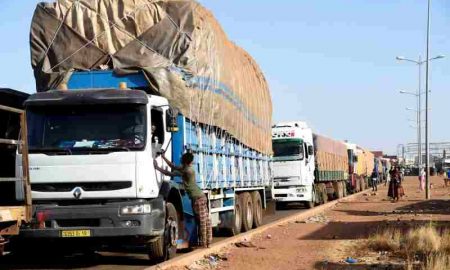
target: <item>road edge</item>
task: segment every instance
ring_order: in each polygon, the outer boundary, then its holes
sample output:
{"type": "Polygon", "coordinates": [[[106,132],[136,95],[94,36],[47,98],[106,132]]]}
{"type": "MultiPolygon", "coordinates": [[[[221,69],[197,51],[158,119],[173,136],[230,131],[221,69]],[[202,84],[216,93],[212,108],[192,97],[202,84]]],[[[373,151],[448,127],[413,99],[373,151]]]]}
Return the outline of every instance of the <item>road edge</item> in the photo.
{"type": "Polygon", "coordinates": [[[277,226],[292,222],[299,219],[305,219],[318,214],[333,207],[338,203],[352,201],[357,197],[367,193],[371,192],[371,189],[367,189],[363,191],[337,200],[335,200],[327,203],[281,219],[264,225],[260,227],[244,233],[234,236],[213,244],[210,248],[204,249],[198,249],[162,263],[146,268],[144,270],[163,270],[172,267],[181,267],[192,264],[194,262],[202,259],[211,254],[220,252],[222,249],[232,245],[237,242],[240,242],[249,239],[255,235],[260,234],[269,229],[277,226]]]}

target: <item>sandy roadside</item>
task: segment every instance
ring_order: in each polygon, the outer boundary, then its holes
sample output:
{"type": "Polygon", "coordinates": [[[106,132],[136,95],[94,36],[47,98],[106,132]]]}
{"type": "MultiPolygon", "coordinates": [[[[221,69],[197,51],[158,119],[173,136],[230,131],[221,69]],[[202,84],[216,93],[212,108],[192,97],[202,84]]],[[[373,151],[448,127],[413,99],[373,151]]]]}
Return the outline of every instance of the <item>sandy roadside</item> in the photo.
{"type": "MultiPolygon", "coordinates": [[[[218,262],[215,268],[222,269],[243,269],[247,270],[258,269],[358,269],[341,262],[348,256],[360,258],[365,256],[353,248],[358,245],[358,240],[367,238],[371,234],[387,226],[408,226],[419,223],[427,223],[431,220],[435,222],[450,223],[450,202],[448,201],[450,188],[444,188],[442,177],[432,177],[433,188],[431,201],[423,201],[424,193],[418,190],[418,182],[416,177],[407,177],[404,183],[406,195],[400,202],[392,203],[386,198],[387,188],[380,185],[379,192],[366,196],[360,195],[355,201],[340,203],[316,218],[311,218],[306,221],[299,220],[285,225],[270,229],[263,234],[256,236],[250,240],[251,247],[235,247],[223,252],[227,260],[218,262]]],[[[198,269],[199,264],[188,268],[198,269]]],[[[204,267],[210,269],[210,263],[204,267]]]]}

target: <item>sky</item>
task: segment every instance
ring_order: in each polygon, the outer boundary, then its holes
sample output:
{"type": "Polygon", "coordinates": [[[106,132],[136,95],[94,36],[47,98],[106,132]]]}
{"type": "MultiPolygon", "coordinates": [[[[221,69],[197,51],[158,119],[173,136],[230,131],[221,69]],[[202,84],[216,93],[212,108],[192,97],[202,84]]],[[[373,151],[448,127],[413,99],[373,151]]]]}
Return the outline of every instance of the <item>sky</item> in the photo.
{"type": "MultiPolygon", "coordinates": [[[[425,58],[426,46],[426,0],[271,0],[200,0],[202,4],[211,10],[224,29],[230,39],[250,53],[260,66],[269,83],[273,104],[273,122],[299,120],[306,121],[316,132],[338,139],[347,140],[373,150],[383,150],[388,153],[395,153],[398,144],[416,142],[417,130],[409,126],[417,119],[414,111],[406,111],[406,107],[416,108],[416,97],[399,94],[399,90],[416,92],[418,88],[418,66],[412,63],[395,61],[395,56],[401,56],[416,59],[421,55],[425,58]]],[[[27,0],[18,5],[16,1],[3,1],[0,10],[0,33],[3,39],[0,45],[0,86],[12,88],[32,93],[35,89],[29,54],[29,28],[35,5],[41,1],[27,0]]],[[[450,141],[450,127],[448,123],[450,92],[450,0],[433,0],[432,8],[430,57],[442,54],[449,57],[430,62],[430,141],[450,141]]]]}

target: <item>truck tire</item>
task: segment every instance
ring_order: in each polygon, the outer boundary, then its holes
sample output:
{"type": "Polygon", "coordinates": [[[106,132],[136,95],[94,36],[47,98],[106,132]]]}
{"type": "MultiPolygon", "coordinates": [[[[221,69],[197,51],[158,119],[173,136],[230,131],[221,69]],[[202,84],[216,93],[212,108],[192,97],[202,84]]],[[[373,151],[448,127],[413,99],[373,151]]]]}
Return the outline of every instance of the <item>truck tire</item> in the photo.
{"type": "Polygon", "coordinates": [[[328,202],[328,195],[327,190],[325,184],[320,184],[321,200],[322,203],[325,204],[328,202]]]}
{"type": "Polygon", "coordinates": [[[253,226],[253,222],[254,210],[252,199],[250,193],[246,192],[242,193],[240,196],[242,204],[242,213],[243,211],[242,220],[242,228],[244,232],[251,230],[253,226]]]}
{"type": "Polygon", "coordinates": [[[178,214],[176,209],[172,203],[166,203],[166,223],[165,228],[164,235],[156,238],[148,243],[148,255],[150,259],[156,262],[160,262],[171,259],[175,256],[177,249],[178,230],[179,226],[178,214]]]}
{"type": "Polygon", "coordinates": [[[257,191],[253,191],[251,194],[251,196],[253,204],[253,228],[256,228],[262,225],[263,221],[263,209],[261,196],[259,192],[257,191]]]}
{"type": "Polygon", "coordinates": [[[344,186],[345,186],[343,181],[339,181],[338,184],[338,199],[340,199],[344,197],[344,186]]]}
{"type": "Polygon", "coordinates": [[[242,226],[242,217],[243,213],[242,208],[242,203],[239,194],[235,194],[235,196],[234,201],[235,199],[234,208],[234,212],[232,216],[232,218],[231,227],[224,228],[226,229],[226,234],[230,236],[234,236],[239,234],[241,232],[242,226]]]}
{"type": "Polygon", "coordinates": [[[335,199],[339,199],[342,198],[343,194],[342,193],[342,186],[340,181],[336,182],[333,182],[334,195],[335,199]]]}
{"type": "Polygon", "coordinates": [[[322,199],[320,189],[320,185],[318,185],[314,184],[313,188],[315,199],[315,205],[319,205],[322,204],[322,199]]]}
{"type": "Polygon", "coordinates": [[[315,189],[313,185],[311,197],[311,201],[308,201],[304,202],[304,206],[308,209],[310,209],[314,207],[315,205],[316,198],[315,189]]]}

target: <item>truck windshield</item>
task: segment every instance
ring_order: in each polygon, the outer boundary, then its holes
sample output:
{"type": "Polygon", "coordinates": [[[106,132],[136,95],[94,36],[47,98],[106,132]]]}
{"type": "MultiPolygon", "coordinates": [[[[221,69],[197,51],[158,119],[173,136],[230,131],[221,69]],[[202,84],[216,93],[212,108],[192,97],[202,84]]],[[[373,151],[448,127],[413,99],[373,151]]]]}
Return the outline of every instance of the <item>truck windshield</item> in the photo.
{"type": "Polygon", "coordinates": [[[78,152],[105,151],[109,152],[114,151],[121,151],[140,150],[144,148],[146,139],[146,111],[144,105],[111,105],[89,106],[63,106],[29,107],[27,111],[28,134],[29,148],[30,152],[60,152],[70,154],[78,152]]]}
{"type": "Polygon", "coordinates": [[[279,142],[273,141],[273,147],[274,157],[277,158],[281,158],[279,157],[298,160],[302,160],[304,157],[303,144],[296,141],[294,142],[279,142]]]}

